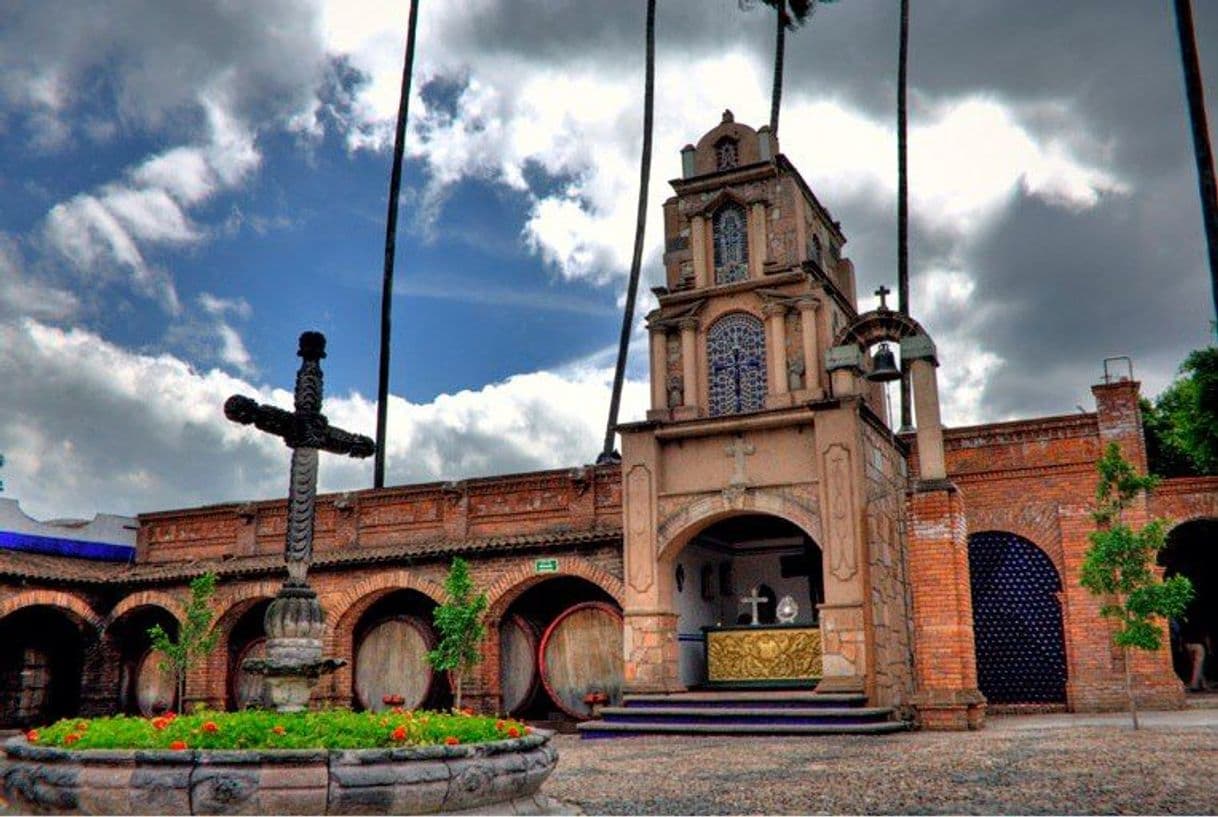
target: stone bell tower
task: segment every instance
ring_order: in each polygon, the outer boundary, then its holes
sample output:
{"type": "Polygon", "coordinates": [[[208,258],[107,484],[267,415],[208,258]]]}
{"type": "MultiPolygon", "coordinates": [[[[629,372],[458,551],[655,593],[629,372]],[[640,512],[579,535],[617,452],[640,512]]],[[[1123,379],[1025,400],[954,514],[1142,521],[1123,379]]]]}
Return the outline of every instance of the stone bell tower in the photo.
{"type": "MultiPolygon", "coordinates": [[[[646,421],[622,426],[626,589],[625,618],[626,685],[629,691],[677,691],[684,688],[679,661],[677,594],[685,572],[676,565],[679,553],[711,526],[737,516],[736,529],[782,520],[800,529],[818,548],[824,595],[810,622],[819,629],[819,691],[866,693],[874,704],[908,706],[913,696],[910,606],[904,555],[905,451],[887,424],[881,385],[864,379],[872,361],[865,347],[831,350],[858,317],[853,264],[843,255],[844,233],[780,149],[773,133],[735,122],[729,110],[716,127],[682,151],[682,178],[671,181],[675,195],[664,204],[666,285],[655,290],[660,306],[650,314],[651,407],[646,421]]],[[[737,600],[733,595],[722,602],[732,614],[737,600]]]]}

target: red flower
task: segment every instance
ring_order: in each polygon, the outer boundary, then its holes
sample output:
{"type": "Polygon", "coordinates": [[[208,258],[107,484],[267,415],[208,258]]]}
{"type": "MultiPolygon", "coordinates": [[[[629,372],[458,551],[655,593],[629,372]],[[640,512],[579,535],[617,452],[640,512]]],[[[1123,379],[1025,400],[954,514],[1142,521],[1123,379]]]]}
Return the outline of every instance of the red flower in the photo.
{"type": "Polygon", "coordinates": [[[76,731],[87,731],[89,724],[85,721],[80,721],[75,725],[76,731]]]}
{"type": "Polygon", "coordinates": [[[39,736],[38,730],[32,729],[26,733],[26,740],[32,743],[38,742],[39,736]]]}
{"type": "Polygon", "coordinates": [[[530,726],[525,726],[525,734],[532,734],[533,730],[534,729],[530,726]]]}
{"type": "Polygon", "coordinates": [[[401,742],[407,740],[407,734],[404,726],[399,726],[391,732],[391,737],[394,741],[401,742]]]}
{"type": "Polygon", "coordinates": [[[503,731],[506,726],[505,721],[501,720],[497,720],[495,724],[495,728],[499,731],[503,731]]]}
{"type": "Polygon", "coordinates": [[[170,749],[175,751],[179,751],[187,749],[187,745],[185,741],[179,740],[175,740],[170,745],[170,749]]]}
{"type": "Polygon", "coordinates": [[[443,742],[447,745],[456,745],[460,744],[460,739],[454,736],[447,736],[443,742]]]}
{"type": "Polygon", "coordinates": [[[207,733],[216,733],[218,730],[218,725],[213,721],[207,721],[202,724],[202,730],[207,733]]]}
{"type": "Polygon", "coordinates": [[[271,731],[277,735],[281,735],[285,734],[285,728],[281,725],[275,725],[271,731]]]}
{"type": "Polygon", "coordinates": [[[165,716],[163,716],[152,719],[152,725],[157,731],[164,730],[169,724],[171,719],[165,716]]]}
{"type": "Polygon", "coordinates": [[[507,732],[510,738],[516,738],[520,737],[520,730],[516,726],[512,726],[508,728],[507,732]]]}
{"type": "Polygon", "coordinates": [[[71,745],[80,740],[81,735],[74,733],[68,733],[64,738],[64,745],[71,745]]]}
{"type": "Polygon", "coordinates": [[[460,711],[461,714],[465,716],[473,716],[474,712],[471,708],[462,708],[460,711]]]}

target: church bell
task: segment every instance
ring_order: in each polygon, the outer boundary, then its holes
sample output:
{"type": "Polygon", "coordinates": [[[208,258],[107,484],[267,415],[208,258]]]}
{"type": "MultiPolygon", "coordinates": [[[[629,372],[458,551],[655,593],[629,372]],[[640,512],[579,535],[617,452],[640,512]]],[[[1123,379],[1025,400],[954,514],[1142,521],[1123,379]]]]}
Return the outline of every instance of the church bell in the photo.
{"type": "Polygon", "coordinates": [[[882,343],[874,356],[872,370],[865,375],[866,379],[873,382],[888,382],[899,379],[901,374],[895,363],[895,356],[887,343],[882,343]]]}

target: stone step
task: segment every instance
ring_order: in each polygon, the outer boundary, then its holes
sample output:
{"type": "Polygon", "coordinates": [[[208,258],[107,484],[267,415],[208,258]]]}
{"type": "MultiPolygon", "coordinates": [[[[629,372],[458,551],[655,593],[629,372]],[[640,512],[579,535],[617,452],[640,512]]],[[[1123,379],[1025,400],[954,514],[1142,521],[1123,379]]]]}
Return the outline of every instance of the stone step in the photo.
{"type": "Polygon", "coordinates": [[[709,722],[714,723],[863,723],[887,720],[894,713],[889,707],[814,707],[700,706],[655,706],[637,707],[605,707],[600,712],[601,720],[612,722],[652,723],[656,722],[685,723],[709,722]]]}
{"type": "Polygon", "coordinates": [[[635,708],[654,707],[705,707],[812,708],[864,707],[867,703],[867,695],[852,693],[817,693],[812,691],[790,690],[777,691],[755,690],[707,690],[664,694],[626,694],[622,700],[622,706],[635,708]]]}
{"type": "Polygon", "coordinates": [[[620,738],[649,735],[749,735],[753,736],[782,735],[872,735],[896,733],[909,729],[909,723],[892,720],[861,724],[841,723],[819,724],[785,723],[776,724],[696,723],[691,724],[669,723],[622,723],[603,721],[586,721],[577,725],[582,739],[620,738]]]}

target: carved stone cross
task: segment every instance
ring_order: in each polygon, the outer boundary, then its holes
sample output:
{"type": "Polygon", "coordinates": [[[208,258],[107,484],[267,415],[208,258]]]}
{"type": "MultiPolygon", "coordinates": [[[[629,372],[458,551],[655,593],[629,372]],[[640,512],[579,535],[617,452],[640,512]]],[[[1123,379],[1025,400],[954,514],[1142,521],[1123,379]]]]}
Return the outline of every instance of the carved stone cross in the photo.
{"type": "Polygon", "coordinates": [[[323,379],[319,361],[325,357],[325,337],[319,332],[305,332],[300,336],[298,354],[303,359],[296,376],[293,413],[235,394],[224,404],[226,418],[280,436],[292,450],[284,557],[289,575],[265,613],[264,624],[267,637],[265,659],[246,659],[244,670],[265,676],[273,705],[281,712],[300,711],[307,706],[317,678],[347,663],[343,659],[321,658],[325,616],[315,592],[307,584],[307,570],[311,566],[319,450],[362,458],[372,455],[376,447],[370,438],[331,427],[322,411],[323,379]]]}
{"type": "Polygon", "coordinates": [[[880,302],[879,311],[887,311],[888,309],[886,302],[886,296],[891,293],[890,289],[883,285],[882,285],[873,293],[880,298],[880,302]]]}
{"type": "Polygon", "coordinates": [[[733,443],[725,447],[726,456],[735,458],[735,468],[731,482],[731,486],[744,486],[748,484],[745,472],[745,457],[755,453],[755,446],[744,443],[742,435],[737,435],[733,443]]]}
{"type": "Polygon", "coordinates": [[[323,378],[319,361],[325,357],[325,336],[317,332],[305,332],[300,336],[298,354],[303,359],[296,376],[294,400],[295,411],[291,412],[238,395],[231,396],[224,405],[225,416],[234,422],[250,425],[279,437],[293,450],[290,471],[289,502],[284,556],[287,564],[291,584],[303,586],[312,555],[314,517],[319,451],[348,455],[354,458],[366,458],[375,452],[375,444],[370,438],[331,427],[321,409],[323,393],[323,378]]]}
{"type": "Polygon", "coordinates": [[[750,595],[739,599],[741,605],[750,605],[752,618],[751,626],[759,626],[758,611],[758,606],[766,601],[766,597],[759,596],[757,587],[754,587],[751,591],[750,595]]]}

